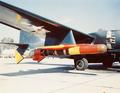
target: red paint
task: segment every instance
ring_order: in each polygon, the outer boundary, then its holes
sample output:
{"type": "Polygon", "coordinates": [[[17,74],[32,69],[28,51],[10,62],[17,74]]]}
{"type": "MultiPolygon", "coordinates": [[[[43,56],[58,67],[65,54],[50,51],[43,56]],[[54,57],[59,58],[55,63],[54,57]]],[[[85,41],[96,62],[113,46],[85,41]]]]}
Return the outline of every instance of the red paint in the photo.
{"type": "Polygon", "coordinates": [[[37,29],[37,31],[40,31],[42,29],[37,29]]]}
{"type": "Polygon", "coordinates": [[[79,47],[81,48],[79,50],[81,55],[82,54],[92,54],[99,53],[98,50],[98,45],[90,45],[84,46],[84,45],[79,47]]]}
{"type": "Polygon", "coordinates": [[[35,53],[34,57],[33,55],[33,60],[37,61],[37,63],[38,63],[47,56],[45,56],[43,51],[42,53],[41,50],[36,50],[35,53]]]}

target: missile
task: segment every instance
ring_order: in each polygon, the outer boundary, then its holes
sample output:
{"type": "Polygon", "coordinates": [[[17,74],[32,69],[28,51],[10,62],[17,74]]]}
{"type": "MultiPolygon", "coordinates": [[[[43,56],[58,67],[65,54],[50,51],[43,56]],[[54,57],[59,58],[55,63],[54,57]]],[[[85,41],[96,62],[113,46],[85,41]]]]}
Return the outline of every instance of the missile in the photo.
{"type": "Polygon", "coordinates": [[[80,54],[85,54],[83,53],[88,54],[93,54],[94,52],[97,53],[103,53],[107,51],[107,49],[106,45],[102,44],[91,45],[89,44],[63,44],[59,45],[49,46],[39,47],[35,48],[37,49],[50,50],[56,50],[54,51],[59,50],[64,50],[64,51],[68,49],[68,50],[70,53],[71,55],[72,53],[75,54],[74,50],[75,51],[78,51],[75,53],[80,54]]]}
{"type": "MultiPolygon", "coordinates": [[[[38,62],[38,63],[48,55],[54,55],[52,56],[56,55],[54,56],[65,55],[80,55],[93,54],[97,54],[104,53],[108,50],[107,49],[106,45],[102,44],[91,45],[89,44],[62,44],[62,45],[46,46],[42,47],[38,47],[35,49],[34,49],[27,53],[29,57],[34,58],[32,59],[38,62]]],[[[20,54],[16,49],[16,52],[15,52],[17,56],[16,59],[16,63],[18,64],[23,58],[21,54],[20,56],[20,54]]]]}
{"type": "Polygon", "coordinates": [[[37,49],[30,52],[30,56],[33,57],[33,60],[37,60],[38,63],[40,61],[48,55],[57,55],[55,56],[62,55],[76,55],[91,54],[96,54],[105,53],[107,51],[107,47],[103,44],[92,45],[88,44],[65,44],[61,45],[51,46],[41,47],[37,48],[37,49]]]}

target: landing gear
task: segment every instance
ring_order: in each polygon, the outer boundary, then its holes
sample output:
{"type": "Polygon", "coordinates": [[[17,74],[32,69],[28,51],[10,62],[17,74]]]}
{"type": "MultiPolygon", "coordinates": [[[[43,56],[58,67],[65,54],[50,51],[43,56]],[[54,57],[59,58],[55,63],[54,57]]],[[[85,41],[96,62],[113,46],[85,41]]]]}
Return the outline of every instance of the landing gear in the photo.
{"type": "Polygon", "coordinates": [[[84,58],[76,60],[74,59],[75,68],[78,70],[83,70],[87,68],[88,66],[88,62],[86,58],[84,58]]]}
{"type": "Polygon", "coordinates": [[[111,67],[114,61],[115,60],[108,57],[106,57],[103,61],[103,66],[107,67],[111,67]]]}
{"type": "Polygon", "coordinates": [[[113,63],[113,62],[110,61],[106,62],[108,61],[105,62],[104,60],[103,65],[103,66],[107,67],[111,67],[113,63]]]}

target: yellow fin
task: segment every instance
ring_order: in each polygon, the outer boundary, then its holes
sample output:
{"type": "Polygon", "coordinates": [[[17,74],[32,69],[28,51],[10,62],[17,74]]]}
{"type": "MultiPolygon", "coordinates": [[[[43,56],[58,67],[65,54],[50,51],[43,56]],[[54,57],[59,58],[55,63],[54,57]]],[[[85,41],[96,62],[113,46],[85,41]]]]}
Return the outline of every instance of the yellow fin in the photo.
{"type": "Polygon", "coordinates": [[[15,54],[16,64],[17,64],[24,59],[22,55],[15,49],[15,54]]]}
{"type": "Polygon", "coordinates": [[[19,22],[22,18],[18,13],[17,16],[17,22],[19,22]]]}

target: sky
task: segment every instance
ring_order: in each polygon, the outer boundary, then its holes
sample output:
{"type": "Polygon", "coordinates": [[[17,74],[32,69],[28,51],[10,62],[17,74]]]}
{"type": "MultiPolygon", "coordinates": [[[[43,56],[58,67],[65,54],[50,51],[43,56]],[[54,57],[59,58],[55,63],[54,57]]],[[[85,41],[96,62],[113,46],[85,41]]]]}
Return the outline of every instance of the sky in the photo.
{"type": "MultiPolygon", "coordinates": [[[[80,31],[84,33],[91,33],[99,30],[100,28],[106,30],[115,30],[120,29],[120,0],[0,0],[6,2],[15,6],[19,7],[23,9],[31,12],[49,19],[67,26],[80,31]]],[[[0,24],[0,39],[4,37],[8,37],[13,38],[17,43],[19,40],[19,31],[9,27],[2,24],[0,24]]]]}

